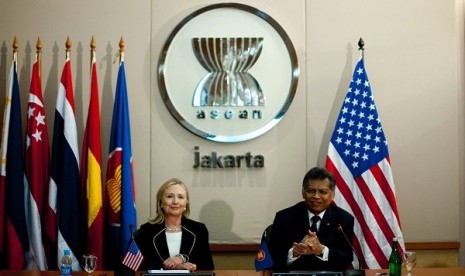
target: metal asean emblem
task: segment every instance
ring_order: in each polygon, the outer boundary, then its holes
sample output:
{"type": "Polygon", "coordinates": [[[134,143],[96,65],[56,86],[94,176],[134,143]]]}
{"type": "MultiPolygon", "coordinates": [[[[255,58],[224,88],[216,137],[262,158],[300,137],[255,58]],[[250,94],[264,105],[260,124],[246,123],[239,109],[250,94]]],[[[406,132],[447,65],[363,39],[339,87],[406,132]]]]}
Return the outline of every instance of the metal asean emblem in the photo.
{"type": "Polygon", "coordinates": [[[218,142],[239,142],[255,138],[265,133],[277,124],[283,117],[292,103],[297,87],[299,71],[296,53],[291,41],[281,26],[267,14],[250,6],[234,3],[222,3],[205,7],[192,13],[179,23],[171,33],[163,47],[158,64],[158,77],[160,91],[165,104],[171,114],[184,128],[203,138],[218,142]]]}
{"type": "Polygon", "coordinates": [[[200,81],[195,90],[193,101],[193,106],[263,106],[265,101],[260,85],[257,81],[248,71],[254,64],[260,55],[263,41],[263,38],[193,38],[193,47],[195,55],[200,63],[208,72],[200,81]]]}

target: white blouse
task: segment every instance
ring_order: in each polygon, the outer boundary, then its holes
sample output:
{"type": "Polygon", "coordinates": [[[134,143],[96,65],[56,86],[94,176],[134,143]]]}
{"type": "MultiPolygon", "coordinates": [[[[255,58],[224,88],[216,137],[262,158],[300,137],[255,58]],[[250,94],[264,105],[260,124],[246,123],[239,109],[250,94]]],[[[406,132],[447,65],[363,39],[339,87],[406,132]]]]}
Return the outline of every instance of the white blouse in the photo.
{"type": "Polygon", "coordinates": [[[181,241],[182,235],[182,231],[178,231],[180,232],[169,233],[171,232],[165,232],[167,241],[168,248],[170,256],[171,257],[176,256],[174,255],[180,254],[181,241]]]}

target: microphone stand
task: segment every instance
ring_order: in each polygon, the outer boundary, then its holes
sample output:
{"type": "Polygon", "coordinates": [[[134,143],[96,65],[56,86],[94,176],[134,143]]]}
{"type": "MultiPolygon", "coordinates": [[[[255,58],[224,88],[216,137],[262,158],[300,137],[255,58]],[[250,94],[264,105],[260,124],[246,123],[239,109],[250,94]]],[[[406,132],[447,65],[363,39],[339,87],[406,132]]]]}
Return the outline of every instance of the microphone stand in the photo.
{"type": "Polygon", "coordinates": [[[346,235],[341,225],[340,226],[339,224],[338,229],[343,235],[346,241],[347,241],[351,248],[356,258],[357,258],[358,264],[359,269],[348,269],[343,272],[343,275],[346,276],[365,276],[365,270],[361,269],[360,263],[360,259],[350,241],[346,235]]]}
{"type": "MultiPolygon", "coordinates": [[[[351,269],[344,271],[344,276],[365,276],[365,271],[361,268],[360,261],[361,260],[357,254],[357,253],[352,245],[351,241],[349,240],[344,231],[341,225],[339,225],[338,229],[341,231],[344,237],[351,247],[352,250],[357,259],[359,269],[351,269]]],[[[362,38],[361,37],[358,43],[359,49],[360,51],[361,49],[362,56],[363,58],[364,50],[364,42],[362,38]]]]}

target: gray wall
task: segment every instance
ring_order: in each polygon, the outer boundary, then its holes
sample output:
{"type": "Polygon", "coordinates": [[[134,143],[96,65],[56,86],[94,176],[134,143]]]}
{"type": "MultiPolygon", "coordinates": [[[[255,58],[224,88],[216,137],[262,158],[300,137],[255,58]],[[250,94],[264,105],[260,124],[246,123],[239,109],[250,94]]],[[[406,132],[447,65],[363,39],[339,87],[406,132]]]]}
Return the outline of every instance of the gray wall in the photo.
{"type": "Polygon", "coordinates": [[[388,140],[404,238],[408,242],[463,241],[465,215],[463,169],[464,165],[463,50],[463,1],[412,0],[408,1],[325,1],[301,0],[237,1],[263,10],[280,23],[291,39],[297,52],[301,72],[296,96],[288,112],[280,123],[265,134],[253,140],[235,144],[224,144],[207,141],[188,132],[175,121],[165,107],[159,92],[156,73],[159,54],[164,42],[177,23],[192,12],[216,1],[197,0],[81,1],[46,1],[20,0],[0,2],[0,69],[1,105],[3,109],[7,75],[11,61],[13,36],[17,36],[20,43],[19,56],[19,76],[24,110],[37,37],[43,41],[43,86],[50,137],[52,132],[54,109],[58,84],[65,58],[65,42],[68,35],[73,42],[71,55],[74,80],[78,131],[82,138],[89,97],[89,44],[92,36],[96,37],[102,116],[102,144],[106,160],[117,68],[117,63],[113,63],[121,35],[126,43],[125,57],[131,120],[137,203],[139,225],[154,213],[152,200],[158,187],[169,177],[179,177],[190,186],[193,218],[203,220],[210,229],[212,242],[257,243],[264,228],[271,222],[276,211],[300,200],[300,182],[306,170],[315,165],[324,165],[329,138],[358,57],[357,42],[361,36],[366,41],[365,63],[380,117],[388,140]],[[202,152],[216,151],[225,154],[242,154],[249,151],[266,156],[266,165],[264,169],[198,170],[192,168],[194,146],[200,146],[202,152]]]}

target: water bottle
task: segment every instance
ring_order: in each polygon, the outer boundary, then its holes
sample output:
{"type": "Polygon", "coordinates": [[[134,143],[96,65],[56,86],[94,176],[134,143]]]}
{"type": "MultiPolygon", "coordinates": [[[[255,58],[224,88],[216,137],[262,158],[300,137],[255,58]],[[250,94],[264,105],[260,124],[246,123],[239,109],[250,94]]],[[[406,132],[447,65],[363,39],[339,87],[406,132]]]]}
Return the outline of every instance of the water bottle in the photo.
{"type": "Polygon", "coordinates": [[[399,253],[398,248],[398,243],[397,238],[394,237],[392,243],[392,250],[389,259],[389,276],[401,276],[402,264],[402,259],[399,253]]]}
{"type": "Polygon", "coordinates": [[[72,275],[72,259],[70,255],[70,251],[69,249],[65,249],[64,252],[64,254],[60,261],[60,276],[67,276],[72,275]]]}

